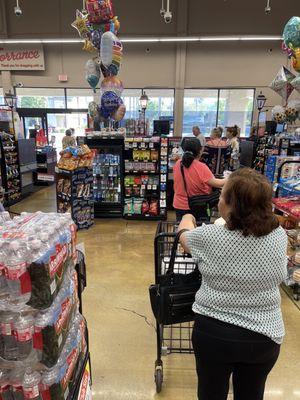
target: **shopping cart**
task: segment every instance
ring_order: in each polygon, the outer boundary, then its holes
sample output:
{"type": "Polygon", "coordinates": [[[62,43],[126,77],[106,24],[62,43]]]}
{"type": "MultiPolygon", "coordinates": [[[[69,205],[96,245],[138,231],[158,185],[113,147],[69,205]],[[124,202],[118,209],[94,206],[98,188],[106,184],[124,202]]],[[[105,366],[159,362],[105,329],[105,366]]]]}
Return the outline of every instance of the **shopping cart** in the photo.
{"type": "MultiPolygon", "coordinates": [[[[157,358],[155,364],[155,381],[157,393],[161,392],[163,380],[163,365],[162,356],[166,356],[172,353],[180,353],[191,354],[193,351],[191,340],[193,326],[194,322],[189,322],[171,325],[163,325],[156,322],[157,346],[157,358]]],[[[155,262],[155,283],[159,284],[162,276],[166,274],[169,264],[171,252],[176,235],[178,224],[174,222],[160,222],[157,229],[154,242],[155,262]]],[[[174,272],[185,274],[192,272],[196,265],[191,256],[184,253],[183,249],[179,246],[175,259],[174,272]]]]}

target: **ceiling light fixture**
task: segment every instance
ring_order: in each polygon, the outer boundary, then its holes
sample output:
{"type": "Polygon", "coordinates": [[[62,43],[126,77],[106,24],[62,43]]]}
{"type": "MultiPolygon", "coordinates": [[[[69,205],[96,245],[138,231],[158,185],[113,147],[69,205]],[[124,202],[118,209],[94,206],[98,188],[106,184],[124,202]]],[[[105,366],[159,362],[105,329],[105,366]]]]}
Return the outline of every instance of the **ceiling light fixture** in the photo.
{"type": "MultiPolygon", "coordinates": [[[[175,37],[125,37],[121,38],[122,42],[127,43],[151,43],[186,42],[220,42],[243,41],[278,41],[282,40],[282,36],[273,36],[269,35],[269,36],[203,36],[196,37],[196,36],[179,37],[173,36],[175,37]]],[[[66,44],[70,44],[83,43],[85,40],[78,38],[45,39],[0,39],[0,44],[66,44]]]]}

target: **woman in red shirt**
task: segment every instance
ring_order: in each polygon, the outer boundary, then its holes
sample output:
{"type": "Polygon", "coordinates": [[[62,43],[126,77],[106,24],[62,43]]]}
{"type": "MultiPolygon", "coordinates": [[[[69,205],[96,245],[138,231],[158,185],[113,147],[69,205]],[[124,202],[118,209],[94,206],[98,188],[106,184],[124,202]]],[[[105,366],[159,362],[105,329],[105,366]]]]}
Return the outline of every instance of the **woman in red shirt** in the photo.
{"type": "MultiPolygon", "coordinates": [[[[173,206],[176,212],[176,217],[177,221],[181,221],[183,215],[191,213],[188,202],[188,196],[186,192],[181,171],[181,162],[184,168],[184,173],[189,197],[197,195],[205,195],[210,194],[213,188],[222,188],[225,182],[225,179],[216,179],[212,173],[206,165],[200,161],[202,149],[200,142],[195,138],[186,138],[182,145],[184,152],[182,160],[178,160],[174,167],[174,197],[173,206]]],[[[201,211],[193,216],[198,220],[201,216],[201,211]]]]}

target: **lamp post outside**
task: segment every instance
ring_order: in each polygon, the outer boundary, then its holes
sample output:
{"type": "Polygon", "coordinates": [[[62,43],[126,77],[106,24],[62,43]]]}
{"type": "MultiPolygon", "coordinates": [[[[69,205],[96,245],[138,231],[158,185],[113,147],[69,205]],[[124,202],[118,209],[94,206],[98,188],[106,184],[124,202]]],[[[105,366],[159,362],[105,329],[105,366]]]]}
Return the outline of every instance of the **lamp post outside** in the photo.
{"type": "Polygon", "coordinates": [[[142,94],[139,100],[142,114],[143,115],[144,133],[146,132],[146,110],[148,105],[149,99],[147,95],[143,89],[142,94]]]}
{"type": "Polygon", "coordinates": [[[260,116],[261,112],[265,105],[267,98],[260,92],[261,93],[257,96],[256,101],[258,111],[257,128],[257,136],[258,134],[259,128],[260,116]]]}

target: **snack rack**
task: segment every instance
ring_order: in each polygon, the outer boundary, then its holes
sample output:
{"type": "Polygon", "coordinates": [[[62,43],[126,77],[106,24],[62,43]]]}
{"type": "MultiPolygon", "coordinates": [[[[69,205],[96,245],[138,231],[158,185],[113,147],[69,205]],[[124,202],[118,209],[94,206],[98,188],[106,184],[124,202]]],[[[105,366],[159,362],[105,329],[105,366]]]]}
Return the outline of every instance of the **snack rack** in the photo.
{"type": "MultiPolygon", "coordinates": [[[[288,244],[288,276],[283,286],[287,294],[292,296],[297,302],[300,297],[300,284],[293,279],[293,273],[300,270],[300,196],[299,173],[294,180],[296,186],[298,184],[298,191],[292,183],[294,179],[282,179],[282,175],[286,172],[286,167],[290,165],[295,169],[295,165],[300,167],[300,158],[298,161],[292,160],[286,160],[279,167],[278,172],[275,195],[276,196],[273,200],[273,206],[276,213],[281,224],[286,230],[289,239],[288,244]],[[279,193],[281,197],[278,197],[279,193]]],[[[291,159],[292,157],[287,157],[291,159]]]]}
{"type": "Polygon", "coordinates": [[[3,131],[0,135],[1,141],[1,148],[2,156],[1,161],[2,177],[2,181],[5,192],[5,205],[9,206],[17,202],[21,199],[21,182],[19,161],[18,148],[14,135],[3,131]]]}
{"type": "Polygon", "coordinates": [[[124,200],[124,218],[128,219],[149,220],[161,220],[167,218],[167,189],[168,167],[168,138],[153,137],[138,137],[125,139],[125,153],[124,200]]]}
{"type": "Polygon", "coordinates": [[[91,168],[82,168],[71,171],[61,169],[56,167],[56,186],[57,208],[57,213],[64,213],[68,212],[71,213],[73,219],[76,224],[78,229],[87,229],[93,225],[94,219],[93,185],[93,176],[91,168]]]}

